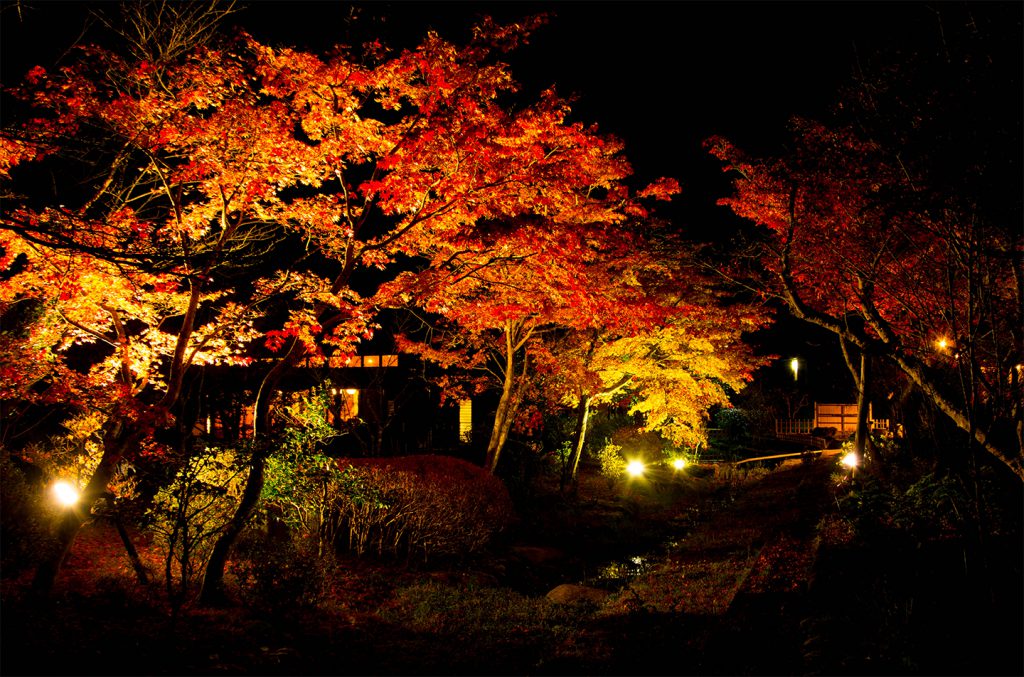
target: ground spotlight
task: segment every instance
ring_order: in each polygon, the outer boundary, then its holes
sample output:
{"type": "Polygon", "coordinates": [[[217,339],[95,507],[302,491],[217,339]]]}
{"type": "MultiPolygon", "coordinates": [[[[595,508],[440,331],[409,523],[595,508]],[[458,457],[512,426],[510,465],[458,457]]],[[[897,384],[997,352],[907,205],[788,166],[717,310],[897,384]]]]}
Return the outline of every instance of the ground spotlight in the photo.
{"type": "Polygon", "coordinates": [[[626,472],[633,477],[639,477],[643,475],[646,469],[642,460],[631,460],[626,467],[626,472]]]}
{"type": "Polygon", "coordinates": [[[52,491],[55,498],[63,507],[72,507],[79,499],[79,491],[70,483],[63,480],[55,482],[52,486],[52,491]]]}

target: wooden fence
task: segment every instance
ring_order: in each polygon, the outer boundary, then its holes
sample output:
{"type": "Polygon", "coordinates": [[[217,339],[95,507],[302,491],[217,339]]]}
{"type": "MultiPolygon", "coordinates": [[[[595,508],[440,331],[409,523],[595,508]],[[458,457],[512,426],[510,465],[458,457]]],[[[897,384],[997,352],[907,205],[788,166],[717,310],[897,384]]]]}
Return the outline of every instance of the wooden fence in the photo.
{"type": "MultiPolygon", "coordinates": [[[[775,435],[808,435],[816,428],[835,428],[837,436],[842,437],[853,434],[856,430],[857,420],[857,404],[815,403],[814,418],[810,419],[775,419],[775,435]]],[[[888,432],[890,428],[890,421],[886,419],[874,419],[869,405],[868,420],[869,428],[875,431],[888,432]]]]}

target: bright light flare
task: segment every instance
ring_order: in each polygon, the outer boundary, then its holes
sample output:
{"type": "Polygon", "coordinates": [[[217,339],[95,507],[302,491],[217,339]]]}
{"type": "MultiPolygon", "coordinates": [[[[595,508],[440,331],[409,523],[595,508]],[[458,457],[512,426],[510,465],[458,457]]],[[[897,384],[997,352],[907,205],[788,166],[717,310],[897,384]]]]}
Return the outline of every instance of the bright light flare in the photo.
{"type": "Polygon", "coordinates": [[[54,483],[52,487],[52,492],[56,500],[64,507],[72,507],[79,499],[79,492],[73,485],[66,481],[61,480],[54,483]]]}
{"type": "Polygon", "coordinates": [[[859,460],[857,454],[854,452],[849,452],[840,460],[841,464],[852,470],[859,466],[859,460]]]}
{"type": "Polygon", "coordinates": [[[799,362],[798,358],[792,358],[790,362],[790,367],[792,372],[794,376],[794,380],[798,380],[799,366],[799,362]]]}
{"type": "Polygon", "coordinates": [[[643,475],[645,471],[645,464],[639,460],[632,460],[627,464],[626,471],[631,477],[639,477],[643,475]]]}
{"type": "Polygon", "coordinates": [[[681,457],[677,457],[672,460],[672,467],[676,470],[683,470],[687,465],[687,460],[681,457]]]}
{"type": "Polygon", "coordinates": [[[935,343],[936,347],[939,351],[944,351],[948,349],[950,344],[948,339],[944,337],[940,337],[942,338],[937,339],[935,343]]]}

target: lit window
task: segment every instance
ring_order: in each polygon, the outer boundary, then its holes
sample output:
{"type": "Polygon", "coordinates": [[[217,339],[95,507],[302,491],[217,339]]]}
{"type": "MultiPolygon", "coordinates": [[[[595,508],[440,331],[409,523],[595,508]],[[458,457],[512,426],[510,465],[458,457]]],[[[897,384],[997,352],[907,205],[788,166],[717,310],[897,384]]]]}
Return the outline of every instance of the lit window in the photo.
{"type": "Polygon", "coordinates": [[[359,412],[359,390],[350,388],[344,390],[340,395],[339,420],[345,420],[352,419],[357,417],[359,412]]]}
{"type": "Polygon", "coordinates": [[[472,399],[466,399],[459,402],[459,442],[468,444],[472,442],[472,399]]]}

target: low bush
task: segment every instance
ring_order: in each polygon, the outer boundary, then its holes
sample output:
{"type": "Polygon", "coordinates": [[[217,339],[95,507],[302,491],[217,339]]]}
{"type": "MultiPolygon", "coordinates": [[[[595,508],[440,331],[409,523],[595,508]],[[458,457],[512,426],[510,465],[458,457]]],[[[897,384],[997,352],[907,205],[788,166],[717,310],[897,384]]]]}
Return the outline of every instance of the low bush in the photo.
{"type": "Polygon", "coordinates": [[[342,523],[348,526],[348,549],[354,553],[413,558],[425,561],[431,558],[458,558],[478,552],[496,535],[509,526],[514,518],[512,502],[505,487],[499,479],[475,465],[452,457],[422,455],[380,459],[346,459],[341,462],[342,473],[338,481],[338,505],[342,523]]]}
{"type": "Polygon", "coordinates": [[[713,420],[713,426],[722,431],[727,441],[740,444],[746,443],[751,435],[751,427],[750,418],[746,410],[735,408],[724,408],[715,413],[713,420]]]}
{"type": "Polygon", "coordinates": [[[622,447],[609,441],[598,450],[597,455],[601,475],[611,481],[620,479],[623,475],[628,464],[621,454],[622,447]]]}
{"type": "Polygon", "coordinates": [[[33,468],[2,453],[0,457],[0,569],[4,577],[15,576],[38,563],[39,554],[52,546],[48,526],[55,513],[52,503],[45,500],[41,477],[30,472],[33,468]]]}
{"type": "Polygon", "coordinates": [[[201,573],[217,539],[234,512],[237,500],[242,490],[244,466],[238,460],[235,449],[208,448],[186,460],[172,482],[157,492],[148,513],[149,529],[156,550],[162,555],[164,584],[169,599],[174,606],[185,604],[199,582],[201,573]]]}
{"type": "Polygon", "coordinates": [[[229,571],[243,602],[249,607],[279,613],[285,610],[311,608],[323,605],[331,599],[332,584],[336,577],[337,563],[333,557],[324,557],[318,550],[315,540],[307,538],[281,538],[268,534],[262,529],[250,527],[241,538],[229,571]]]}
{"type": "Polygon", "coordinates": [[[1020,622],[1008,624],[1007,619],[1021,617],[1020,491],[1017,478],[996,474],[981,464],[972,474],[959,475],[929,467],[910,456],[899,440],[889,440],[883,455],[894,464],[883,468],[888,472],[859,471],[854,481],[847,472],[836,489],[835,510],[818,523],[818,551],[809,607],[814,612],[804,621],[806,667],[813,673],[1020,674],[1020,622]],[[1015,511],[1002,512],[1007,494],[1014,496],[1015,511]]]}

